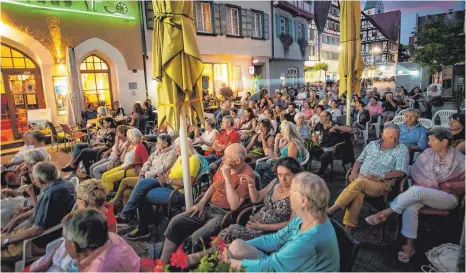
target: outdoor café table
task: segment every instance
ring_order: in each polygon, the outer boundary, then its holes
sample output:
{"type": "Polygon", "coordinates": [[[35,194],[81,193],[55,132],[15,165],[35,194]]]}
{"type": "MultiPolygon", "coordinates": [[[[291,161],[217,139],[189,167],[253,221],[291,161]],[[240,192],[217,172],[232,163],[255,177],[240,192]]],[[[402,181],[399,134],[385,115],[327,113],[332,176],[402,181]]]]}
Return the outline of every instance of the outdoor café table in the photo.
{"type": "Polygon", "coordinates": [[[115,122],[118,124],[126,124],[128,119],[128,117],[126,116],[116,116],[115,118],[115,122]]]}

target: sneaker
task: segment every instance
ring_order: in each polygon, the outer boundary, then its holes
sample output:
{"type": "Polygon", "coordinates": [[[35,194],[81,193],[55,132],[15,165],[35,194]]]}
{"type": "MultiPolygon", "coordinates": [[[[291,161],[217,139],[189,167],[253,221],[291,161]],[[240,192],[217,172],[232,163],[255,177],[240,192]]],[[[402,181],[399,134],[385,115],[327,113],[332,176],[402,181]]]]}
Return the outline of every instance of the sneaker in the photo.
{"type": "Polygon", "coordinates": [[[150,232],[145,232],[141,231],[137,228],[130,232],[131,233],[126,234],[126,238],[130,240],[146,239],[146,238],[150,237],[150,232]]]}

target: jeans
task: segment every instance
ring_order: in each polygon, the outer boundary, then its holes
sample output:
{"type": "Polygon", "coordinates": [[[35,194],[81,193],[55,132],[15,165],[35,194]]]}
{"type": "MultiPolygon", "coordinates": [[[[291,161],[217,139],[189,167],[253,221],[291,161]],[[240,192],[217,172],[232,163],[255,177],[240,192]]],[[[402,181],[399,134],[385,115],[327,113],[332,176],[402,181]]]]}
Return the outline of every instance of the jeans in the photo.
{"type": "MultiPolygon", "coordinates": [[[[139,218],[139,222],[138,229],[143,232],[147,232],[149,227],[150,221],[153,217],[152,216],[152,205],[168,205],[169,197],[174,188],[170,187],[157,187],[149,191],[140,203],[140,205],[138,208],[139,218]]],[[[172,195],[172,200],[171,205],[179,205],[184,203],[184,197],[181,193],[177,192],[172,195]]]]}
{"type": "Polygon", "coordinates": [[[74,160],[79,163],[79,159],[82,161],[85,168],[87,174],[90,174],[90,167],[92,164],[97,158],[97,156],[99,152],[99,150],[87,149],[82,150],[79,156],[78,155],[78,159],[74,160]]]}
{"type": "Polygon", "coordinates": [[[103,173],[107,171],[107,167],[109,162],[110,162],[110,158],[108,157],[97,162],[90,166],[90,174],[91,178],[95,178],[99,180],[102,178],[103,173]]]}
{"type": "Polygon", "coordinates": [[[149,178],[147,179],[141,179],[136,185],[131,193],[131,194],[126,205],[123,209],[121,213],[125,217],[135,213],[137,209],[140,205],[143,200],[144,200],[144,196],[151,190],[155,188],[162,187],[156,178],[149,178]]]}
{"type": "Polygon", "coordinates": [[[218,234],[221,230],[221,226],[223,218],[229,211],[216,206],[210,203],[208,203],[205,208],[205,212],[201,217],[197,214],[192,217],[183,213],[175,216],[169,223],[164,235],[168,239],[179,246],[186,238],[191,237],[191,247],[193,253],[200,251],[203,245],[201,241],[201,238],[205,245],[209,245],[210,237],[218,234]]]}
{"type": "Polygon", "coordinates": [[[81,152],[83,150],[87,148],[91,149],[90,148],[88,144],[81,143],[79,143],[75,145],[72,152],[72,158],[75,159],[76,159],[81,152]]]}
{"type": "Polygon", "coordinates": [[[273,159],[269,159],[258,162],[256,161],[255,169],[254,170],[261,178],[261,187],[262,189],[266,187],[273,179],[277,178],[275,173],[273,171],[273,166],[276,161],[276,159],[272,158],[273,159]]]}
{"type": "Polygon", "coordinates": [[[454,209],[458,204],[458,199],[455,195],[436,189],[419,186],[412,186],[407,191],[400,194],[391,202],[390,207],[398,214],[402,214],[402,227],[401,234],[408,238],[415,239],[417,238],[418,220],[418,212],[422,207],[427,206],[435,209],[448,210],[454,209]]]}

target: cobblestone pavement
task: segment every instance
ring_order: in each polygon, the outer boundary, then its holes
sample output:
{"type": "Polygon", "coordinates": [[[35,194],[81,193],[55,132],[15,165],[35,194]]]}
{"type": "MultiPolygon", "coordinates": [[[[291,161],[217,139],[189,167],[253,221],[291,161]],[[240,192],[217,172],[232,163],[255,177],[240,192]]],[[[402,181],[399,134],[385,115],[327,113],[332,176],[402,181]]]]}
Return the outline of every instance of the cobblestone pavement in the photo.
{"type": "MultiPolygon", "coordinates": [[[[460,231],[456,232],[453,227],[442,228],[422,221],[419,228],[419,238],[416,242],[417,251],[409,264],[400,263],[397,259],[397,254],[403,242],[401,238],[397,241],[394,240],[396,225],[396,217],[393,217],[388,220],[386,227],[386,237],[384,242],[380,242],[380,227],[372,227],[365,223],[364,218],[375,212],[369,206],[365,204],[362,209],[359,219],[359,227],[355,229],[353,235],[355,239],[361,242],[361,248],[352,271],[367,272],[371,271],[395,272],[421,272],[420,265],[429,264],[424,253],[428,250],[443,243],[451,242],[459,245],[460,231]]],[[[151,226],[152,235],[148,241],[128,242],[140,256],[145,256],[150,245],[164,240],[163,234],[167,225],[167,219],[160,213],[156,213],[153,219],[158,221],[158,224],[151,226]]],[[[345,186],[345,180],[343,171],[340,161],[334,161],[334,173],[332,181],[329,181],[328,177],[324,176],[324,178],[327,182],[331,193],[331,205],[345,186]]],[[[52,156],[52,161],[56,163],[60,168],[66,165],[72,157],[70,152],[57,151],[55,148],[49,151],[52,156]]],[[[126,228],[119,228],[119,234],[123,235],[131,230],[131,226],[126,228]]],[[[341,223],[343,216],[342,212],[335,214],[334,218],[341,223]]],[[[313,162],[311,169],[315,173],[319,167],[319,162],[313,162]]],[[[360,145],[355,147],[355,152],[357,156],[361,150],[360,145]]],[[[12,156],[5,156],[2,160],[8,159],[12,156]]]]}

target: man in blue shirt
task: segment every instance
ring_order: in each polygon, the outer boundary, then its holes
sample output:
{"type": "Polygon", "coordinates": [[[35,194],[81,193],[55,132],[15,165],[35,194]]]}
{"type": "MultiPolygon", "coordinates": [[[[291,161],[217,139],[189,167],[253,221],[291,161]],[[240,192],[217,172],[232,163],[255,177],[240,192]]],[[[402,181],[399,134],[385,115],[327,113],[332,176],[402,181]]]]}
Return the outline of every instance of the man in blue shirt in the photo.
{"type": "MultiPolygon", "coordinates": [[[[14,218],[10,222],[3,230],[1,237],[1,262],[14,262],[21,259],[23,252],[23,241],[27,239],[41,235],[47,230],[59,224],[64,216],[71,211],[76,201],[76,196],[74,187],[70,182],[62,180],[58,169],[53,164],[46,162],[40,162],[35,165],[32,174],[34,184],[41,188],[41,193],[38,198],[38,202],[34,208],[14,218]],[[27,221],[27,223],[22,222],[27,221]]],[[[44,237],[34,240],[32,247],[33,255],[39,255],[43,254],[40,250],[45,248],[47,244],[54,239],[60,237],[61,231],[57,230],[44,237]]]]}
{"type": "Polygon", "coordinates": [[[405,122],[400,125],[400,137],[399,142],[406,145],[410,150],[424,150],[427,146],[427,129],[417,122],[419,118],[419,113],[417,109],[408,109],[405,113],[405,122]]]}

